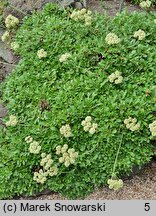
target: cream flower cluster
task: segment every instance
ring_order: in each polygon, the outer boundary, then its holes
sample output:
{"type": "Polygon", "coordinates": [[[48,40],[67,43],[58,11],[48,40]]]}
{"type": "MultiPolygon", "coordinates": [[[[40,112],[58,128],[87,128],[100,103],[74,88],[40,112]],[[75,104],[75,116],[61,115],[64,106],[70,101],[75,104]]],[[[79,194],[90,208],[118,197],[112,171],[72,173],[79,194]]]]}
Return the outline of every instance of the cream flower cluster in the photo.
{"type": "Polygon", "coordinates": [[[138,5],[143,9],[147,9],[151,7],[152,2],[148,0],[147,1],[143,1],[138,5]]]}
{"type": "Polygon", "coordinates": [[[1,38],[2,42],[8,41],[8,40],[10,36],[10,35],[9,31],[5,31],[1,38]]]}
{"type": "Polygon", "coordinates": [[[59,158],[59,162],[61,163],[65,163],[63,164],[67,167],[69,167],[69,165],[74,164],[76,159],[78,156],[78,152],[76,152],[74,148],[69,148],[68,150],[68,146],[66,143],[63,147],[59,146],[56,147],[56,154],[58,155],[62,154],[62,157],[59,158]]]}
{"type": "Polygon", "coordinates": [[[59,59],[60,62],[63,63],[67,61],[71,56],[71,54],[70,53],[66,53],[62,55],[61,55],[59,59]]]}
{"type": "MultiPolygon", "coordinates": [[[[32,141],[30,144],[29,149],[30,153],[35,154],[39,154],[39,153],[41,149],[41,145],[40,147],[39,142],[35,141],[32,141]]],[[[27,142],[28,142],[28,141],[27,140],[27,142]]]]}
{"type": "Polygon", "coordinates": [[[51,154],[42,153],[41,156],[42,158],[40,162],[40,165],[44,167],[44,168],[47,172],[49,176],[53,176],[57,175],[58,171],[58,169],[56,165],[53,165],[54,161],[51,159],[51,154]]]}
{"type": "Polygon", "coordinates": [[[154,123],[149,124],[150,132],[153,134],[151,135],[155,137],[156,135],[156,121],[152,122],[154,123]]]}
{"type": "Polygon", "coordinates": [[[9,119],[10,120],[5,123],[7,127],[10,126],[16,126],[18,122],[17,117],[13,115],[10,115],[9,119]]]}
{"type": "Polygon", "coordinates": [[[16,42],[12,42],[10,45],[12,50],[17,51],[19,48],[19,44],[16,42]]]}
{"type": "Polygon", "coordinates": [[[51,159],[51,154],[45,155],[47,154],[43,153],[41,155],[42,158],[40,162],[40,165],[44,167],[45,170],[48,170],[50,168],[54,161],[51,159]]]}
{"type": "Polygon", "coordinates": [[[154,19],[154,23],[156,24],[156,19],[154,19]]]}
{"type": "Polygon", "coordinates": [[[146,35],[144,31],[140,29],[138,31],[134,32],[134,37],[137,38],[139,39],[137,40],[143,40],[144,39],[146,35]]]}
{"type": "Polygon", "coordinates": [[[37,51],[37,55],[39,59],[47,57],[47,52],[43,49],[41,49],[37,51]]]}
{"type": "Polygon", "coordinates": [[[111,189],[117,190],[123,187],[123,183],[122,179],[115,180],[111,179],[110,178],[107,182],[109,186],[110,190],[111,189]]]}
{"type": "Polygon", "coordinates": [[[39,172],[34,172],[34,175],[33,180],[37,182],[38,183],[44,184],[46,182],[48,175],[52,177],[53,176],[57,175],[58,171],[58,170],[57,166],[52,166],[48,171],[44,171],[41,169],[40,168],[39,172]]]}
{"type": "Polygon", "coordinates": [[[72,136],[72,134],[71,129],[69,124],[65,124],[67,125],[63,125],[60,129],[60,131],[61,135],[62,135],[67,138],[72,136]]]}
{"type": "Polygon", "coordinates": [[[52,165],[54,166],[51,166],[49,170],[47,171],[49,176],[52,176],[50,177],[57,175],[58,173],[58,167],[56,165],[52,165]]]}
{"type": "Polygon", "coordinates": [[[70,18],[76,21],[80,20],[84,20],[85,21],[85,25],[89,25],[87,26],[91,25],[92,21],[92,17],[91,16],[92,13],[89,9],[88,11],[84,8],[78,11],[74,10],[70,16],[70,18]]]}
{"type": "MultiPolygon", "coordinates": [[[[19,19],[10,14],[10,16],[9,14],[5,20],[5,24],[7,29],[15,28],[19,23],[19,19]]],[[[5,31],[1,38],[2,41],[5,42],[9,40],[10,36],[10,32],[9,31],[11,30],[6,30],[8,31],[5,31]]]]}
{"type": "Polygon", "coordinates": [[[87,116],[85,119],[85,120],[82,121],[81,124],[83,127],[85,132],[89,132],[90,134],[94,134],[95,133],[98,126],[98,124],[94,123],[92,123],[92,119],[91,116],[87,116]]]}
{"type": "Polygon", "coordinates": [[[58,169],[56,165],[51,165],[53,164],[53,160],[51,158],[51,154],[42,153],[41,156],[42,158],[40,162],[40,165],[43,166],[43,169],[40,169],[39,172],[34,172],[34,175],[33,180],[37,182],[37,183],[41,183],[42,184],[46,182],[48,176],[52,176],[50,177],[57,175],[58,173],[58,169]]]}
{"type": "Polygon", "coordinates": [[[123,77],[122,77],[120,72],[118,71],[116,71],[109,76],[108,77],[109,80],[112,84],[114,81],[115,84],[119,84],[123,82],[123,77]]]}
{"type": "Polygon", "coordinates": [[[27,136],[25,139],[25,142],[29,144],[29,143],[33,142],[33,138],[31,136],[27,136]]]}
{"type": "Polygon", "coordinates": [[[117,36],[117,35],[113,33],[109,33],[106,37],[105,39],[106,43],[110,45],[117,44],[122,40],[117,36]]]}
{"type": "Polygon", "coordinates": [[[129,117],[129,118],[124,120],[124,124],[126,125],[126,128],[132,131],[136,131],[139,130],[140,126],[140,123],[137,123],[137,119],[135,118],[133,118],[129,117]]]}
{"type": "Polygon", "coordinates": [[[9,14],[5,20],[5,22],[6,28],[10,29],[11,28],[16,28],[14,27],[18,26],[19,22],[19,19],[10,14],[10,16],[9,14]]]}
{"type": "Polygon", "coordinates": [[[39,172],[34,172],[34,175],[33,180],[37,182],[38,183],[44,184],[45,183],[47,179],[48,173],[43,171],[44,170],[40,169],[39,172]]]}
{"type": "Polygon", "coordinates": [[[56,147],[56,155],[58,155],[62,154],[66,152],[68,148],[68,145],[66,143],[62,148],[60,145],[56,147]]]}

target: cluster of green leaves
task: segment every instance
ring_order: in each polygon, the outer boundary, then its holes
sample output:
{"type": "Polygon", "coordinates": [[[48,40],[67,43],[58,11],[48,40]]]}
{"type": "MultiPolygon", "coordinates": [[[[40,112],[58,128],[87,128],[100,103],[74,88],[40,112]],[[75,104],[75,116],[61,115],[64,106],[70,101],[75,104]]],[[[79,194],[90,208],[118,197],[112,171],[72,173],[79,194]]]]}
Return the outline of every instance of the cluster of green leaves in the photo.
{"type": "Polygon", "coordinates": [[[0,3],[0,26],[2,26],[3,14],[4,6],[1,0],[0,3]]]}
{"type": "Polygon", "coordinates": [[[156,30],[154,22],[155,14],[136,13],[130,14],[122,13],[113,18],[100,15],[95,15],[91,26],[85,26],[83,21],[74,21],[69,18],[70,11],[65,11],[52,4],[48,4],[42,11],[24,19],[22,24],[14,40],[20,44],[19,53],[22,58],[15,70],[9,75],[2,87],[3,93],[3,99],[6,104],[10,114],[16,115],[19,121],[16,127],[1,128],[0,140],[0,198],[6,198],[19,194],[32,195],[46,188],[59,192],[71,198],[84,197],[93,190],[95,186],[104,185],[111,176],[117,150],[122,138],[122,143],[116,167],[116,175],[120,177],[130,174],[134,166],[141,166],[150,161],[153,154],[153,147],[150,141],[150,133],[148,125],[154,121],[156,117],[151,113],[156,110],[155,104],[156,100],[155,92],[156,68],[155,62],[156,30]],[[33,172],[40,169],[40,155],[34,155],[29,152],[29,145],[23,140],[30,134],[35,140],[39,141],[43,152],[52,154],[54,161],[58,163],[58,157],[55,153],[56,146],[66,144],[80,153],[75,165],[66,168],[63,164],[58,164],[59,171],[57,176],[49,178],[45,184],[41,185],[33,181],[33,172]],[[81,122],[87,116],[91,116],[94,122],[98,123],[98,129],[94,136],[84,131],[81,122]],[[135,117],[141,125],[139,132],[133,132],[127,129],[122,121],[129,116],[135,117]],[[107,77],[116,70],[121,71],[124,79],[122,84],[116,85],[109,82],[107,77]],[[113,47],[106,44],[105,38],[109,32],[115,33],[122,41],[113,47]],[[62,137],[59,130],[64,124],[70,124],[73,135],[70,139],[62,137]],[[134,32],[140,29],[145,30],[146,36],[144,40],[139,41],[133,37],[134,32]],[[64,64],[59,62],[59,57],[65,53],[69,53],[73,56],[64,64]],[[36,52],[42,48],[47,52],[47,57],[39,60],[36,52]],[[49,104],[51,109],[41,109],[40,103],[44,100],[49,104]]]}
{"type": "Polygon", "coordinates": [[[0,1],[0,15],[4,14],[3,13],[4,6],[2,1],[0,1]]]}
{"type": "Polygon", "coordinates": [[[4,21],[3,18],[4,10],[7,5],[8,5],[8,1],[6,0],[0,0],[0,27],[4,27],[3,24],[4,24],[3,21],[4,21]]]}

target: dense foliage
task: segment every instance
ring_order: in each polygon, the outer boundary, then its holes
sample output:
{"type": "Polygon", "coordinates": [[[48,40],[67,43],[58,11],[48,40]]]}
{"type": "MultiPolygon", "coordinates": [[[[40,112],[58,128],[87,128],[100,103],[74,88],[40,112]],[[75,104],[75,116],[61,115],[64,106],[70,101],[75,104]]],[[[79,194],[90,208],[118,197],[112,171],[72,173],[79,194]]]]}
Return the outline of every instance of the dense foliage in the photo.
{"type": "Polygon", "coordinates": [[[8,77],[2,87],[4,101],[9,111],[9,115],[15,115],[17,120],[12,117],[8,123],[9,116],[5,119],[7,127],[1,128],[0,145],[0,198],[5,198],[15,195],[25,194],[30,195],[43,190],[47,188],[61,193],[71,198],[83,197],[92,191],[95,186],[105,185],[111,176],[114,163],[119,145],[121,144],[115,171],[116,176],[121,177],[130,173],[133,167],[141,166],[150,161],[153,154],[153,147],[150,142],[151,136],[149,126],[156,118],[153,114],[156,109],[155,105],[156,99],[156,67],[155,63],[156,55],[155,49],[156,45],[156,27],[154,14],[134,13],[130,15],[123,13],[111,18],[99,15],[92,15],[92,25],[85,25],[84,20],[74,20],[69,17],[70,11],[59,10],[54,4],[48,4],[42,12],[24,18],[22,25],[19,29],[14,40],[19,45],[16,51],[23,57],[16,68],[8,77]],[[57,175],[49,176],[44,184],[38,183],[33,179],[34,173],[44,167],[40,165],[41,153],[51,154],[54,162],[58,169],[57,175]],[[79,154],[74,163],[67,166],[59,161],[59,156],[56,152],[56,147],[66,145],[74,149],[79,154]],[[89,132],[84,130],[86,116],[91,116],[93,124],[97,124],[95,131],[89,132]],[[136,118],[139,125],[137,130],[128,127],[123,121],[129,117],[136,118]],[[122,78],[118,84],[111,81],[110,75],[116,71],[120,71],[122,78]],[[106,37],[110,33],[114,33],[118,37],[114,46],[106,37]],[[37,142],[37,151],[33,154],[33,149],[27,141],[32,138],[37,142]],[[134,33],[140,29],[145,32],[145,38],[138,39],[134,33]],[[65,133],[62,127],[67,125],[71,128],[65,133]],[[10,126],[12,121],[14,126],[10,126]]]}

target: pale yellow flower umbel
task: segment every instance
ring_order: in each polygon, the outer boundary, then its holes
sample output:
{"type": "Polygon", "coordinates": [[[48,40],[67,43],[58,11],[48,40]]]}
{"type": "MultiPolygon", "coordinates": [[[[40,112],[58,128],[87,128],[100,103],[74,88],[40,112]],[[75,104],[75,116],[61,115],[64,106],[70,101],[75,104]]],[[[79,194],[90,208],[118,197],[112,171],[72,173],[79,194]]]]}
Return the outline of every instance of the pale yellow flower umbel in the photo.
{"type": "Polygon", "coordinates": [[[156,24],[156,19],[154,19],[154,23],[156,24]]]}
{"type": "Polygon", "coordinates": [[[42,158],[40,162],[40,165],[44,167],[45,170],[49,170],[54,161],[51,159],[51,154],[47,154],[47,155],[44,153],[42,153],[41,156],[42,158]]]}
{"type": "Polygon", "coordinates": [[[2,42],[4,42],[8,41],[8,40],[10,36],[10,35],[9,31],[5,31],[1,38],[2,42]]]}
{"type": "Polygon", "coordinates": [[[143,9],[149,9],[151,7],[152,3],[152,2],[148,0],[147,1],[143,1],[138,5],[143,9]]]}
{"type": "Polygon", "coordinates": [[[30,153],[35,154],[39,154],[39,153],[41,149],[41,145],[40,147],[39,142],[35,141],[34,141],[30,144],[29,149],[30,153]]]}
{"type": "Polygon", "coordinates": [[[56,147],[56,154],[59,155],[61,154],[62,147],[60,145],[56,147]]]}
{"type": "Polygon", "coordinates": [[[120,43],[121,39],[115,34],[114,33],[110,33],[106,36],[105,40],[107,44],[111,45],[120,43]]]}
{"type": "Polygon", "coordinates": [[[55,176],[58,174],[58,168],[55,164],[53,167],[52,165],[48,171],[47,171],[49,176],[52,176],[50,177],[55,176]]]}
{"type": "Polygon", "coordinates": [[[123,187],[123,183],[122,179],[113,179],[115,180],[111,179],[108,179],[107,183],[108,183],[110,189],[118,190],[119,189],[123,187]]]}
{"type": "Polygon", "coordinates": [[[44,172],[41,168],[39,171],[40,172],[34,172],[34,175],[33,180],[37,182],[38,183],[44,184],[46,182],[48,174],[48,172],[44,172]]]}
{"type": "Polygon", "coordinates": [[[47,57],[47,52],[43,49],[41,49],[37,51],[37,55],[39,59],[47,57]]]}
{"type": "Polygon", "coordinates": [[[58,173],[58,169],[56,165],[54,165],[54,162],[51,158],[51,154],[42,153],[41,155],[42,159],[41,158],[40,164],[43,168],[45,171],[46,174],[47,172],[47,175],[52,176],[50,177],[57,175],[58,173]]]}
{"type": "Polygon", "coordinates": [[[115,84],[119,84],[123,82],[123,77],[122,77],[120,72],[118,71],[116,71],[113,73],[109,76],[108,75],[108,79],[112,84],[114,81],[115,84]]]}
{"type": "Polygon", "coordinates": [[[33,138],[31,136],[27,136],[25,139],[25,142],[29,144],[29,143],[33,142],[33,138]]]}
{"type": "Polygon", "coordinates": [[[70,18],[76,21],[80,20],[84,20],[85,21],[85,25],[88,26],[90,26],[92,23],[92,16],[91,18],[92,13],[89,9],[88,11],[84,8],[80,10],[76,11],[75,9],[70,16],[70,18]]]}
{"type": "Polygon", "coordinates": [[[61,135],[62,135],[67,138],[71,137],[72,135],[71,129],[69,124],[65,124],[67,125],[63,125],[60,129],[60,131],[61,135]]]}
{"type": "Polygon", "coordinates": [[[78,152],[76,152],[74,148],[69,148],[68,150],[68,146],[66,143],[63,147],[59,146],[56,147],[56,154],[58,155],[62,154],[62,155],[59,159],[59,163],[65,163],[63,164],[67,167],[72,164],[74,164],[76,159],[78,156],[78,152]]]}
{"type": "Polygon", "coordinates": [[[150,131],[153,137],[156,137],[156,121],[152,122],[154,123],[149,124],[150,131]]]}
{"type": "Polygon", "coordinates": [[[76,11],[78,10],[73,10],[73,11],[70,16],[70,18],[76,21],[81,20],[83,20],[85,15],[87,11],[84,7],[83,9],[76,11]]]}
{"type": "Polygon", "coordinates": [[[53,177],[51,176],[56,176],[58,173],[58,169],[57,165],[54,165],[54,161],[51,158],[51,154],[42,153],[41,156],[40,166],[44,167],[38,171],[40,172],[35,172],[34,175],[33,180],[37,182],[37,183],[41,183],[42,184],[46,182],[48,176],[53,177]]]}
{"type": "Polygon", "coordinates": [[[62,55],[61,55],[59,59],[60,62],[63,63],[67,61],[71,56],[71,54],[70,53],[66,53],[62,55]]]}
{"type": "Polygon", "coordinates": [[[65,143],[64,145],[61,149],[61,153],[63,154],[67,151],[68,147],[67,143],[66,145],[65,143]]]}
{"type": "Polygon", "coordinates": [[[5,20],[5,22],[6,28],[10,29],[11,28],[16,28],[14,27],[18,26],[19,22],[19,19],[10,14],[10,16],[9,14],[5,20]]]}
{"type": "Polygon", "coordinates": [[[140,123],[137,123],[137,119],[135,118],[130,117],[124,120],[124,125],[125,123],[126,128],[132,131],[136,131],[140,129],[140,123]]]}
{"type": "Polygon", "coordinates": [[[13,115],[10,115],[9,119],[10,120],[5,123],[6,125],[6,127],[12,126],[16,126],[18,122],[17,117],[13,115]]]}
{"type": "Polygon", "coordinates": [[[139,40],[143,40],[144,39],[146,35],[144,31],[140,29],[138,31],[134,32],[134,37],[138,39],[139,40]]]}
{"type": "Polygon", "coordinates": [[[85,24],[86,26],[90,26],[92,23],[92,15],[91,17],[92,13],[89,9],[85,15],[84,14],[85,24]]]}
{"type": "Polygon", "coordinates": [[[82,121],[81,124],[82,125],[85,132],[89,132],[90,134],[94,134],[96,131],[98,127],[98,124],[94,123],[92,123],[92,119],[91,116],[88,116],[85,118],[86,119],[82,121]]]}
{"type": "Polygon", "coordinates": [[[16,42],[12,42],[10,45],[12,50],[17,51],[19,48],[19,44],[16,42]]]}

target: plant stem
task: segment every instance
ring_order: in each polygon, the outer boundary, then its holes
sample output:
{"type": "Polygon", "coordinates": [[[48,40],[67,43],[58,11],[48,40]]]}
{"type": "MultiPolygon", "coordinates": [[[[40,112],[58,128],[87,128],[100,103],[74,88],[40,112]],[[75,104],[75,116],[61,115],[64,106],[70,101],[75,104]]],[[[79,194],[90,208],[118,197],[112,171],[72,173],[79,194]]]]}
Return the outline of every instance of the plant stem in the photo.
{"type": "Polygon", "coordinates": [[[121,13],[123,9],[124,4],[124,0],[120,0],[119,13],[121,13]]]}
{"type": "Polygon", "coordinates": [[[62,3],[58,0],[57,1],[59,5],[60,3],[60,5],[63,9],[65,12],[65,8],[62,3]]]}
{"type": "Polygon", "coordinates": [[[138,71],[138,69],[136,69],[136,70],[132,72],[129,76],[125,77],[127,78],[131,77],[134,73],[138,71]]]}
{"type": "Polygon", "coordinates": [[[123,138],[123,132],[121,138],[121,139],[117,152],[114,164],[113,166],[112,177],[114,176],[117,162],[119,153],[120,151],[121,146],[123,138]]]}
{"type": "Polygon", "coordinates": [[[105,9],[105,5],[104,0],[100,0],[101,6],[102,7],[105,9]]]}
{"type": "Polygon", "coordinates": [[[86,155],[87,153],[87,155],[92,153],[96,148],[99,144],[98,142],[93,148],[86,152],[82,154],[82,156],[86,155]]]}

